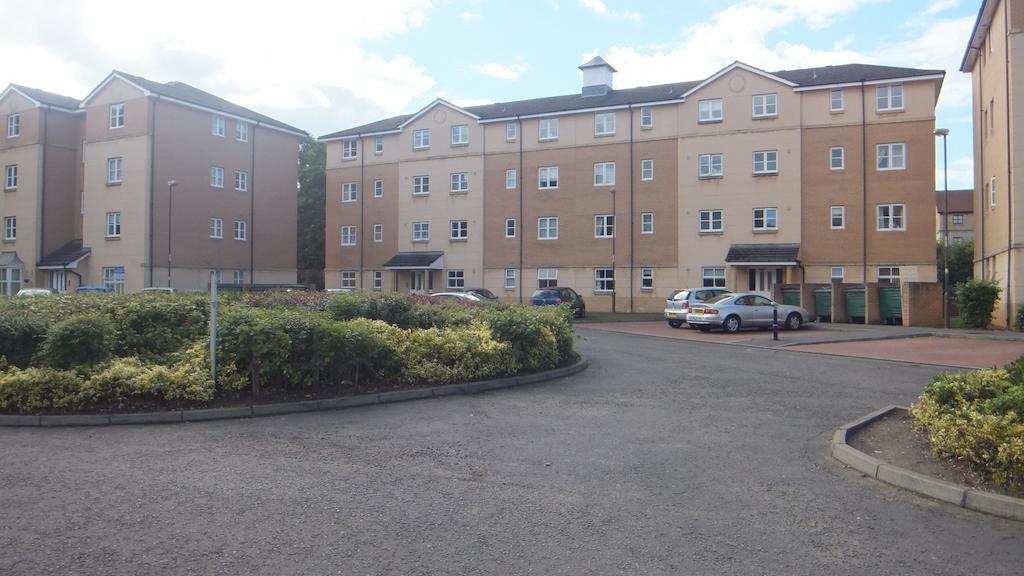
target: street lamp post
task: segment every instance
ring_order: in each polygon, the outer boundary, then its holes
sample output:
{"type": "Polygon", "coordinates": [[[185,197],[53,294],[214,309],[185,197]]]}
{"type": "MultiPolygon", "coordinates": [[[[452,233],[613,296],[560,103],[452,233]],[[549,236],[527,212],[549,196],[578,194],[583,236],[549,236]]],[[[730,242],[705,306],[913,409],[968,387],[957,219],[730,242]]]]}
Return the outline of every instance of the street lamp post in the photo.
{"type": "Polygon", "coordinates": [[[947,137],[950,129],[940,128],[934,131],[936,136],[941,136],[943,141],[943,167],[944,183],[943,206],[943,298],[944,328],[950,328],[950,298],[948,249],[949,239],[948,227],[949,225],[948,182],[947,137]]]}
{"type": "Polygon", "coordinates": [[[169,289],[172,285],[171,281],[172,251],[172,201],[173,197],[172,190],[178,183],[174,180],[167,180],[168,192],[168,235],[167,258],[167,286],[169,289]]]}

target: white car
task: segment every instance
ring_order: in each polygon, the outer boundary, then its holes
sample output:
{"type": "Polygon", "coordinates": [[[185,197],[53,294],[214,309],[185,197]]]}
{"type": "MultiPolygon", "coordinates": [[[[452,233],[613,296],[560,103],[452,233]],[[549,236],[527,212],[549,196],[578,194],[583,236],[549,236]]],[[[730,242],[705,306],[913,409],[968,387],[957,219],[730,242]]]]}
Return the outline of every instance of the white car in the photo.
{"type": "Polygon", "coordinates": [[[727,289],[719,287],[704,287],[700,288],[681,289],[673,291],[667,299],[664,311],[664,317],[671,328],[678,328],[687,322],[687,316],[692,305],[714,298],[721,295],[731,293],[727,289]]]}
{"type": "Polygon", "coordinates": [[[475,294],[467,292],[440,292],[438,293],[429,294],[430,298],[436,298],[441,300],[445,300],[466,302],[481,303],[484,299],[475,294]]]}
{"type": "Polygon", "coordinates": [[[16,295],[16,297],[28,297],[45,296],[49,296],[53,294],[52,290],[44,288],[25,288],[19,290],[16,295]]]}

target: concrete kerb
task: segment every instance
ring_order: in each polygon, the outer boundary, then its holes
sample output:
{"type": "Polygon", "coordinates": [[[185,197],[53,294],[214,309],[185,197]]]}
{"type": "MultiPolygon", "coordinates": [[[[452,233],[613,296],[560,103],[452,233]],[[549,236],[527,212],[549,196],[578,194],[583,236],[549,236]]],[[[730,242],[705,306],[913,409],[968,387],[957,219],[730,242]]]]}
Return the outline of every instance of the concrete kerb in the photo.
{"type": "Polygon", "coordinates": [[[870,477],[912,492],[975,511],[1020,521],[1024,521],[1024,499],[1020,499],[991,493],[972,490],[965,487],[922,475],[909,470],[880,461],[854,448],[847,443],[848,434],[894,412],[908,409],[892,405],[876,411],[842,426],[834,433],[831,445],[831,456],[841,463],[870,477]]]}
{"type": "Polygon", "coordinates": [[[0,427],[97,426],[131,424],[155,424],[206,421],[340,409],[454,395],[466,395],[564,378],[583,371],[590,364],[588,359],[580,357],[575,363],[543,372],[519,376],[435,387],[414,389],[316,400],[219,408],[141,413],[51,415],[0,415],[0,427]]]}

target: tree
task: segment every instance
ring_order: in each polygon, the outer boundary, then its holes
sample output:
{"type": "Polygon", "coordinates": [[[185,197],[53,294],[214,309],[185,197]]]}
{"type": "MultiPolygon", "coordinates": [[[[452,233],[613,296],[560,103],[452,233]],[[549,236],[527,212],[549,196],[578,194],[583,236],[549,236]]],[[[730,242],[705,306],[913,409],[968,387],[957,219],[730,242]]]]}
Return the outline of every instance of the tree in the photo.
{"type": "Polygon", "coordinates": [[[320,289],[324,288],[325,244],[326,160],[324,144],[311,137],[306,136],[300,144],[299,155],[298,220],[297,237],[297,263],[300,283],[314,284],[320,289]]]}
{"type": "MultiPolygon", "coordinates": [[[[949,245],[949,284],[950,288],[973,278],[974,240],[952,240],[949,245]]],[[[940,239],[936,246],[937,276],[938,282],[942,281],[945,264],[943,258],[944,254],[943,243],[940,239]]]]}

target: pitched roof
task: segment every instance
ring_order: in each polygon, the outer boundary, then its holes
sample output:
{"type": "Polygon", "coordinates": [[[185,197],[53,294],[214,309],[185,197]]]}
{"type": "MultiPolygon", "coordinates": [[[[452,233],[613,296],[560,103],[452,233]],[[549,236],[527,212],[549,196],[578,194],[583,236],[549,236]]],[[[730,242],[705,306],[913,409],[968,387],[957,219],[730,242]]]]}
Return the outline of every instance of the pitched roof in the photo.
{"type": "Polygon", "coordinates": [[[382,265],[386,268],[428,268],[445,254],[441,251],[419,251],[417,252],[399,252],[382,265]]]}
{"type": "Polygon", "coordinates": [[[984,45],[985,39],[988,35],[990,30],[995,11],[999,2],[988,0],[983,0],[979,9],[978,14],[961,63],[960,72],[971,73],[976,60],[984,45]]]}
{"type": "Polygon", "coordinates": [[[38,89],[16,84],[9,85],[29,98],[42,105],[70,111],[78,111],[80,101],[74,98],[69,97],[38,89]]]}
{"type": "Polygon", "coordinates": [[[613,67],[599,55],[592,58],[592,59],[578,67],[580,69],[584,69],[594,67],[606,67],[610,68],[614,72],[618,71],[613,67]]]}
{"type": "MultiPolygon", "coordinates": [[[[949,213],[973,213],[973,201],[974,189],[965,189],[961,190],[948,190],[949,202],[949,213]]],[[[944,213],[945,201],[945,191],[936,191],[936,208],[939,213],[944,213]]]]}
{"type": "Polygon", "coordinates": [[[732,244],[726,257],[726,262],[731,264],[754,263],[798,263],[800,244],[732,244]]]}
{"type": "MultiPolygon", "coordinates": [[[[602,95],[584,96],[580,93],[467,107],[462,109],[487,121],[525,116],[533,116],[582,110],[679,100],[683,95],[708,80],[680,82],[624,89],[612,90],[602,95]]],[[[773,72],[767,74],[796,84],[798,89],[841,84],[944,75],[944,70],[919,69],[863,64],[842,65],[773,72]]],[[[327,140],[378,133],[398,131],[403,123],[414,115],[408,114],[382,120],[321,136],[319,140],[327,140]]]]}
{"type": "Polygon", "coordinates": [[[69,242],[42,258],[38,263],[38,267],[46,268],[71,266],[91,254],[91,248],[83,247],[83,241],[80,239],[76,239],[69,242]]]}

